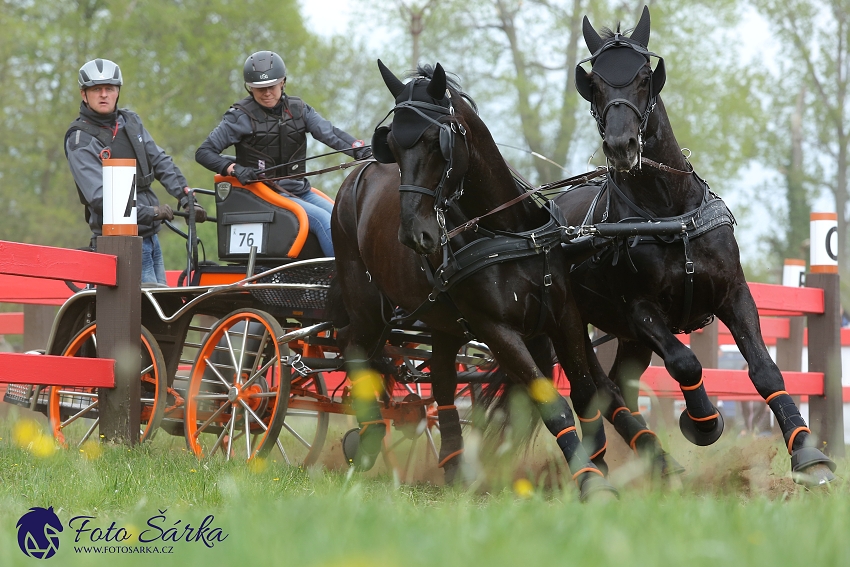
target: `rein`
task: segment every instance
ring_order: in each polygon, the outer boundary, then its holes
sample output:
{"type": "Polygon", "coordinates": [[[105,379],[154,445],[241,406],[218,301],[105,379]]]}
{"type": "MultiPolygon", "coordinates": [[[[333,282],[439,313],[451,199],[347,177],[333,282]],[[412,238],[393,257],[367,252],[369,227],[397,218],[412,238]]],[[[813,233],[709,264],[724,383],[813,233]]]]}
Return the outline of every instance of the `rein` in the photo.
{"type": "MultiPolygon", "coordinates": [[[[448,232],[448,239],[453,238],[459,234],[476,226],[481,219],[506,209],[537,193],[544,191],[583,184],[607,173],[607,169],[600,167],[593,171],[559,181],[542,185],[530,191],[526,192],[482,215],[470,220],[448,232]]],[[[688,171],[680,170],[641,156],[641,163],[651,166],[662,171],[683,175],[692,175],[693,170],[688,171]]],[[[524,183],[530,187],[531,185],[509,165],[510,170],[524,183]]]]}
{"type": "Polygon", "coordinates": [[[298,179],[339,170],[341,170],[356,166],[364,163],[368,163],[376,161],[374,158],[364,158],[355,161],[344,163],[324,169],[307,172],[303,172],[296,174],[286,176],[260,179],[260,181],[276,181],[292,179],[298,179]]]}
{"type": "Polygon", "coordinates": [[[476,217],[449,231],[447,235],[448,240],[467,230],[474,228],[481,219],[506,209],[539,192],[569,186],[579,185],[601,176],[607,173],[607,169],[603,168],[599,168],[593,171],[559,181],[542,185],[532,190],[522,194],[482,215],[476,217]]]}

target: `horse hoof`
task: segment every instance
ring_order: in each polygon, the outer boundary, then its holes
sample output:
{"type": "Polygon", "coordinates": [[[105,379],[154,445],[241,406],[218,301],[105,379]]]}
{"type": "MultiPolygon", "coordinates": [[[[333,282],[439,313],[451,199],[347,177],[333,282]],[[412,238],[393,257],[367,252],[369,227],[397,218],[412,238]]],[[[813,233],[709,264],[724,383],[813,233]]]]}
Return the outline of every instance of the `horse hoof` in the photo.
{"type": "Polygon", "coordinates": [[[836,464],[819,450],[813,447],[804,447],[793,452],[791,456],[792,474],[793,480],[797,483],[810,488],[822,486],[826,486],[837,479],[833,473],[836,469],[836,464]]]}
{"type": "Polygon", "coordinates": [[[717,413],[716,425],[711,431],[703,431],[697,427],[697,422],[691,419],[685,409],[680,416],[679,423],[680,430],[686,439],[697,446],[707,446],[716,442],[720,437],[724,429],[724,421],[722,415],[716,408],[714,408],[717,413]]]}
{"type": "Polygon", "coordinates": [[[619,499],[619,492],[603,477],[594,473],[585,473],[585,478],[580,484],[580,501],[584,503],[587,502],[605,502],[619,499]]]}
{"type": "Polygon", "coordinates": [[[685,468],[672,457],[669,453],[663,451],[655,457],[653,465],[654,471],[658,474],[660,478],[665,479],[673,477],[677,477],[685,473],[685,468]]]}

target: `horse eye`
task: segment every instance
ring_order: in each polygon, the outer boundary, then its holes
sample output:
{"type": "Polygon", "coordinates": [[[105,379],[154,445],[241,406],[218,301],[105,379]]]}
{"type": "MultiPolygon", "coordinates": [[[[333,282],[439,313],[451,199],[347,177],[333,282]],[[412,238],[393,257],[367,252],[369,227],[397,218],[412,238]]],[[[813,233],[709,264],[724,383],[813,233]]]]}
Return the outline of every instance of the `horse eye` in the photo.
{"type": "Polygon", "coordinates": [[[649,77],[645,77],[641,80],[640,85],[642,87],[644,87],[648,85],[650,80],[649,77]]]}

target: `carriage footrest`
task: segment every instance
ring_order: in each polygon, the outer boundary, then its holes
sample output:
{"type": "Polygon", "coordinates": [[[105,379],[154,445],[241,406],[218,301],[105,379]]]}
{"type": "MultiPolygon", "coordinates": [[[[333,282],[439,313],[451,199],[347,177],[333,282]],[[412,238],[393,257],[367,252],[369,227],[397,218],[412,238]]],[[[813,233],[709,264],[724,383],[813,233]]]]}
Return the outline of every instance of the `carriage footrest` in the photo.
{"type": "MultiPolygon", "coordinates": [[[[29,408],[31,405],[31,399],[35,390],[35,386],[24,384],[8,384],[2,401],[23,407],[29,408]]],[[[46,412],[48,401],[48,392],[45,387],[40,393],[36,407],[37,411],[46,412]]]]}

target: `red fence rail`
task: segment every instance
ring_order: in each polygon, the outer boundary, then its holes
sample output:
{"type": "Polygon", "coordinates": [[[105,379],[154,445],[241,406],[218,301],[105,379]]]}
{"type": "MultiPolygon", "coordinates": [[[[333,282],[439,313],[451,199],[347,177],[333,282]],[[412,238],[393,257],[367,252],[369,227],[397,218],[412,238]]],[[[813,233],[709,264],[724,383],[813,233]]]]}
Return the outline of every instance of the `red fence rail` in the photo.
{"type": "MultiPolygon", "coordinates": [[[[19,303],[59,305],[70,296],[70,291],[62,280],[66,280],[112,286],[117,284],[117,257],[111,255],[34,245],[0,241],[0,272],[3,276],[2,300],[19,303]]],[[[0,353],[0,382],[46,385],[100,387],[114,387],[114,360],[11,353],[0,353]]],[[[23,332],[24,323],[22,313],[6,314],[0,325],[23,332]]],[[[14,334],[8,331],[1,334],[14,334]]]]}

